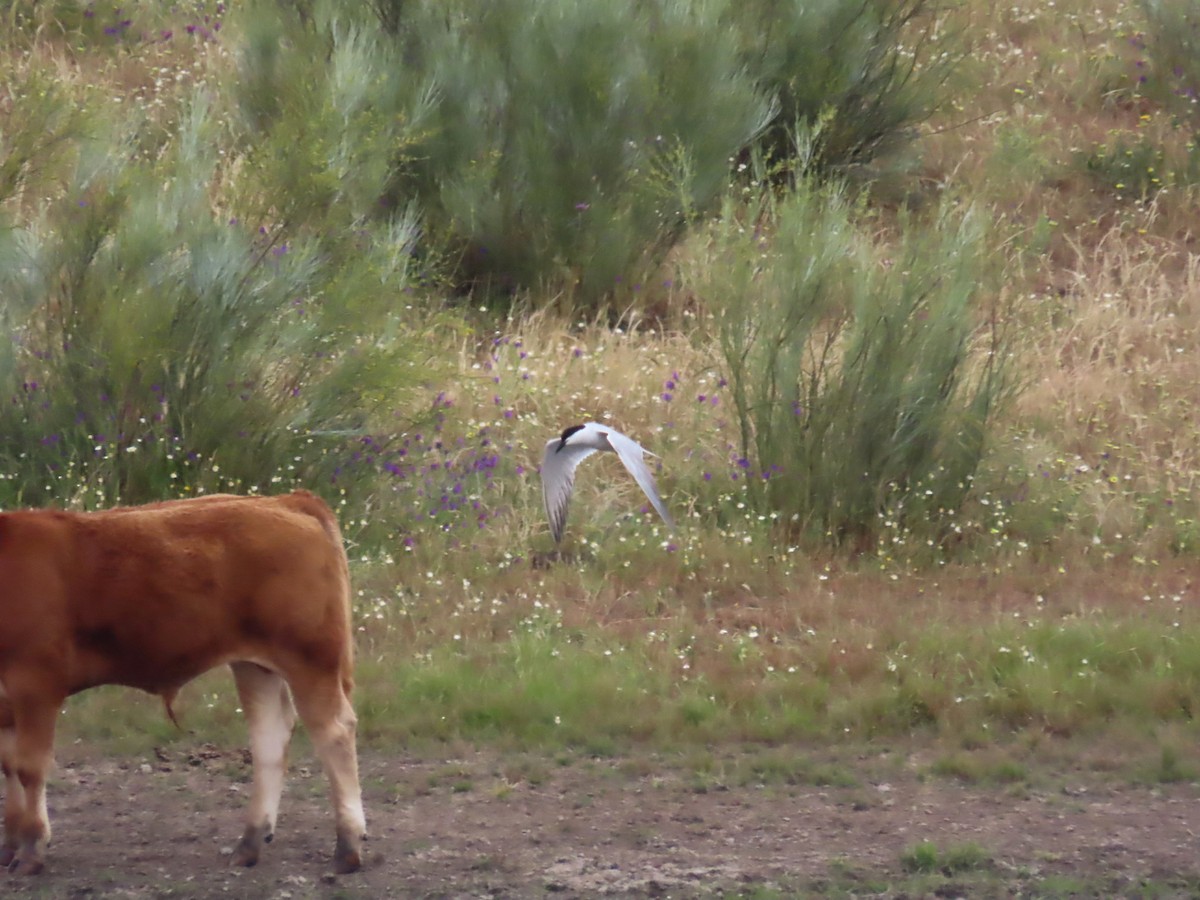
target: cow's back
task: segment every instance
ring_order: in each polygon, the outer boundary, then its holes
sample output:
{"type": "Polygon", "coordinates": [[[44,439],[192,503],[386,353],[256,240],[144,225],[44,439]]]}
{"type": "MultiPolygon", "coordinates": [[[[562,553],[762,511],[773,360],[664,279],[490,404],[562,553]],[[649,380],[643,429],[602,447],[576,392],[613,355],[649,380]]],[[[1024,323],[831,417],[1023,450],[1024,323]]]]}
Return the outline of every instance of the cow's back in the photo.
{"type": "Polygon", "coordinates": [[[225,662],[244,658],[278,670],[292,658],[349,671],[352,662],[347,565],[335,518],[322,500],[304,492],[271,498],[214,496],[88,513],[27,511],[0,514],[0,673],[15,658],[54,660],[67,694],[99,684],[119,683],[166,695],[203,671],[225,662]]]}

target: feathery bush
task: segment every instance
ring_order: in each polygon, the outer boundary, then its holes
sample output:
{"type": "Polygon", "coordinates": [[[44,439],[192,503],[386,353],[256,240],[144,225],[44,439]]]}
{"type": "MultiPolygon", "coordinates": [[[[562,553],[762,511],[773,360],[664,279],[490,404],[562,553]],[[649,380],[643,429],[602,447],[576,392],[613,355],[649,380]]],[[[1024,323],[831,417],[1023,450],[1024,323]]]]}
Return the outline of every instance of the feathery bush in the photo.
{"type": "Polygon", "coordinates": [[[740,64],[735,36],[722,29],[718,4],[507,0],[486,5],[414,4],[409,33],[414,55],[437,88],[436,123],[414,159],[404,188],[419,198],[432,226],[450,236],[461,252],[460,282],[506,292],[540,286],[565,291],[585,307],[595,305],[658,263],[694,210],[710,205],[727,181],[730,159],[766,124],[770,108],[740,64]]]}
{"type": "Polygon", "coordinates": [[[403,362],[415,343],[393,313],[393,297],[408,284],[407,253],[416,233],[412,220],[402,218],[360,227],[355,234],[359,267],[354,272],[320,235],[289,231],[277,223],[244,222],[233,210],[217,210],[210,194],[220,172],[213,122],[201,97],[188,107],[176,133],[150,154],[136,154],[128,138],[137,126],[78,145],[68,181],[31,186],[29,192],[46,198],[37,214],[11,222],[0,243],[0,314],[6,337],[0,344],[0,428],[3,432],[1,504],[60,502],[94,504],[142,500],[223,486],[249,490],[295,480],[334,492],[355,487],[340,472],[368,430],[404,403],[403,389],[415,379],[403,362]]]}
{"type": "Polygon", "coordinates": [[[947,28],[940,4],[926,0],[753,0],[728,4],[728,15],[739,37],[742,55],[761,90],[777,100],[776,116],[754,146],[775,163],[803,162],[803,168],[824,172],[842,171],[898,149],[915,138],[915,126],[929,117],[947,98],[946,84],[965,51],[953,30],[947,28]],[[795,140],[798,123],[817,138],[803,146],[795,140]]]}
{"type": "Polygon", "coordinates": [[[934,221],[900,228],[893,247],[879,248],[861,227],[865,214],[839,185],[818,186],[803,180],[782,200],[766,195],[758,209],[729,206],[713,230],[707,254],[685,270],[684,279],[715,313],[724,370],[740,427],[742,459],[749,496],[762,513],[773,513],[808,535],[858,547],[878,536],[885,526],[936,532],[962,506],[986,446],[986,430],[1012,386],[1006,336],[981,319],[981,229],[977,215],[944,209],[934,221]]]}
{"type": "Polygon", "coordinates": [[[797,153],[792,135],[797,122],[821,127],[812,162],[828,168],[864,162],[911,135],[911,126],[932,111],[955,56],[944,53],[939,23],[929,0],[834,0],[818,5],[761,0],[750,5],[719,0],[629,0],[600,4],[574,0],[504,0],[482,6],[463,2],[316,2],[296,7],[262,1],[248,5],[239,20],[246,37],[236,89],[247,121],[266,138],[260,151],[286,163],[277,170],[290,181],[267,193],[277,205],[303,201],[317,212],[355,192],[358,209],[373,200],[387,207],[418,204],[435,257],[450,248],[447,276],[457,289],[504,296],[534,289],[592,309],[618,296],[624,302],[664,258],[696,214],[714,208],[730,175],[730,162],[762,139],[779,159],[797,153]]]}

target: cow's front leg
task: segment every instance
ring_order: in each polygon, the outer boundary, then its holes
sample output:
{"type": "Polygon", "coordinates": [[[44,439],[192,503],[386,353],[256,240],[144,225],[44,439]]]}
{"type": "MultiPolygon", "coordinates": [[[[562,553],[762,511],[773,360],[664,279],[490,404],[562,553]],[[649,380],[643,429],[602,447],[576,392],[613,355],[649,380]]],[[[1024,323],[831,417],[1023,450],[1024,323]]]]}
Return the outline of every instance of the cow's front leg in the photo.
{"type": "Polygon", "coordinates": [[[19,874],[38,874],[44,867],[44,856],[51,834],[46,805],[46,781],[52,761],[54,729],[62,701],[50,702],[44,699],[23,701],[14,697],[12,704],[15,732],[14,750],[11,755],[9,784],[10,788],[14,777],[23,795],[19,810],[15,810],[12,831],[15,835],[15,851],[8,865],[9,871],[19,874]]]}

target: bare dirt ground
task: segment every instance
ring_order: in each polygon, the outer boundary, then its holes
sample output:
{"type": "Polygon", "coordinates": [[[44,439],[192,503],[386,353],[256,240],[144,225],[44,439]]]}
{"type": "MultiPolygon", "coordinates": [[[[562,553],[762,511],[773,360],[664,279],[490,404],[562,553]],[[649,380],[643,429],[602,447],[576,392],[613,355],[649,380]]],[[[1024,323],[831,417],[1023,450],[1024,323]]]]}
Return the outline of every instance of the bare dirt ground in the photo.
{"type": "Polygon", "coordinates": [[[556,760],[481,755],[447,764],[364,753],[362,770],[371,834],[365,871],[340,878],[328,873],[334,835],[323,779],[306,753],[296,752],[277,835],[254,870],[229,869],[222,860],[238,834],[249,785],[243,754],[196,745],[156,752],[152,758],[99,758],[73,746],[60,751],[50,802],[55,834],[46,873],[33,879],[0,874],[0,896],[70,898],[648,897],[911,896],[1197,896],[1200,891],[1200,785],[1139,787],[1062,779],[1052,788],[978,787],[901,773],[885,780],[868,776],[852,787],[700,785],[695,776],[666,764],[610,760],[556,760]],[[919,888],[901,856],[922,840],[944,849],[973,844],[987,852],[986,871],[936,879],[919,888]]]}

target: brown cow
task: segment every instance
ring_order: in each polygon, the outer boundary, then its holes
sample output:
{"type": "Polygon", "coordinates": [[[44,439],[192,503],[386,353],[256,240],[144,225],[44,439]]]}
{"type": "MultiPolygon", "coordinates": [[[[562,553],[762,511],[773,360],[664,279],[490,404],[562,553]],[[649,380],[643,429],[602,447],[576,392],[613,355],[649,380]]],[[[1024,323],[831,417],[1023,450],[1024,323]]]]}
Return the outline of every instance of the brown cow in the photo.
{"type": "Polygon", "coordinates": [[[230,664],[249,730],[255,780],[244,832],[231,858],[236,865],[255,865],[263,842],[272,838],[283,784],[286,751],[298,709],[329,779],[336,818],[335,868],[341,873],[359,869],[365,825],[355,751],[355,717],[351,704],[353,649],[347,560],[335,517],[321,500],[305,491],[272,498],[219,495],[90,513],[36,510],[0,513],[0,757],[7,786],[0,863],[21,874],[41,872],[50,831],[44,794],[56,722],[66,697],[94,686],[119,683],[162,696],[167,710],[180,686],[215,666],[230,664]]]}

